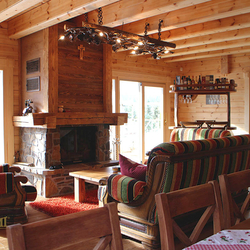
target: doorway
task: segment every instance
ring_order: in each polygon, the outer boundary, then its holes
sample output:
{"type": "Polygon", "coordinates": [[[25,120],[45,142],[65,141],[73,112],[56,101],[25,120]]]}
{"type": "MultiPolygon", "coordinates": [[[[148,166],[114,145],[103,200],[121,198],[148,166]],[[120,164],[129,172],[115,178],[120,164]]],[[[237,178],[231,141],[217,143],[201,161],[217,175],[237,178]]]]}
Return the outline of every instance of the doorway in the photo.
{"type": "Polygon", "coordinates": [[[120,153],[132,160],[143,163],[146,158],[146,152],[151,150],[155,146],[162,142],[164,137],[164,100],[165,84],[157,84],[123,80],[117,81],[113,80],[113,96],[115,95],[113,102],[113,112],[128,113],[128,122],[121,126],[112,126],[111,129],[111,149],[113,152],[113,160],[115,157],[118,161],[118,153],[120,153]]]}

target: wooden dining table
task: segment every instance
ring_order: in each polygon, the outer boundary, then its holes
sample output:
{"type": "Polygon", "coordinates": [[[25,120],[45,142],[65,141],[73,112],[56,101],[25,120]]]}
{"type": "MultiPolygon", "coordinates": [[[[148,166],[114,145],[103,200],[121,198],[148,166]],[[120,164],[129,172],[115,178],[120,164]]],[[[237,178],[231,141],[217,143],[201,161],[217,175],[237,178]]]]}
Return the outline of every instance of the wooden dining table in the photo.
{"type": "Polygon", "coordinates": [[[250,250],[250,219],[248,219],[228,229],[219,232],[186,248],[183,250],[250,250]]]}

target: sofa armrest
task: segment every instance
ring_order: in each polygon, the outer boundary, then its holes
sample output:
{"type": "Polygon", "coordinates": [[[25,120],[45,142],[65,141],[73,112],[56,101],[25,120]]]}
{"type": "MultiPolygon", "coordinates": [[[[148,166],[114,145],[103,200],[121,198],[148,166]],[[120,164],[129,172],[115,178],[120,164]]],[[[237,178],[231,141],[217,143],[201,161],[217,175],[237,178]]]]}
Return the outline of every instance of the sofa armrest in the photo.
{"type": "Polygon", "coordinates": [[[27,183],[28,179],[26,176],[18,175],[16,176],[14,176],[15,183],[16,182],[18,182],[27,183]]]}
{"type": "Polygon", "coordinates": [[[108,179],[107,187],[109,195],[114,199],[117,201],[124,203],[129,203],[138,199],[142,196],[146,182],[137,180],[127,176],[118,174],[112,174],[108,179]]]}

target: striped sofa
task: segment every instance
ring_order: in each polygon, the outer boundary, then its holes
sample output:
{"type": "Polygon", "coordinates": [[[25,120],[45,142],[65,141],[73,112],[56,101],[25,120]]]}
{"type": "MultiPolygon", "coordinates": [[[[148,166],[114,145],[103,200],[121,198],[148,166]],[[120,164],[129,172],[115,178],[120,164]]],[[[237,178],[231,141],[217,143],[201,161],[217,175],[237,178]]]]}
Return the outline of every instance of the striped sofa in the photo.
{"type": "Polygon", "coordinates": [[[146,181],[138,181],[129,177],[115,174],[110,176],[107,183],[108,194],[103,197],[103,202],[117,201],[120,218],[122,234],[138,239],[144,244],[151,247],[157,247],[159,244],[159,237],[156,206],[154,198],[156,193],[165,192],[165,193],[176,190],[205,183],[211,180],[216,180],[219,175],[245,170],[250,168],[250,135],[243,135],[239,136],[232,136],[220,138],[163,143],[152,149],[148,161],[146,181]]]}
{"type": "Polygon", "coordinates": [[[16,172],[20,172],[22,170],[18,167],[11,167],[7,164],[2,164],[4,165],[0,165],[0,228],[5,226],[16,223],[23,223],[27,222],[27,218],[25,206],[25,201],[34,201],[37,195],[37,191],[35,187],[30,185],[22,185],[19,183],[26,183],[28,180],[26,176],[19,175],[15,175],[16,172]]]}
{"type": "Polygon", "coordinates": [[[170,142],[178,141],[197,140],[207,139],[214,138],[220,138],[233,135],[231,131],[227,130],[219,129],[215,129],[197,128],[176,128],[172,130],[170,137],[170,142]]]}

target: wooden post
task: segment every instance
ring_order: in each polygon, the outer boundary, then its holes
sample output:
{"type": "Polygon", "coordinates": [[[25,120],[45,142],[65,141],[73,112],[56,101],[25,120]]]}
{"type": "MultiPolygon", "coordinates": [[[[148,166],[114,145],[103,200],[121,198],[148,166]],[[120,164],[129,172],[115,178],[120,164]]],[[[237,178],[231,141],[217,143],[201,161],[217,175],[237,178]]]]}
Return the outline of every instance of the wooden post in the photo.
{"type": "Polygon", "coordinates": [[[231,127],[231,117],[230,110],[231,112],[230,105],[230,92],[227,92],[227,107],[228,111],[227,109],[228,121],[228,127],[231,127]]]}
{"type": "Polygon", "coordinates": [[[245,99],[244,97],[245,103],[244,122],[245,126],[245,130],[248,134],[250,131],[250,100],[249,102],[250,94],[250,72],[248,72],[243,74],[244,78],[244,83],[245,81],[244,87],[245,91],[245,99]]]}
{"type": "Polygon", "coordinates": [[[178,125],[178,93],[175,93],[174,108],[174,119],[175,127],[179,126],[178,125]]]}
{"type": "Polygon", "coordinates": [[[112,113],[112,46],[107,44],[103,44],[103,106],[104,112],[111,113],[112,113]]]}
{"type": "Polygon", "coordinates": [[[49,51],[48,55],[49,69],[48,68],[49,74],[49,78],[48,95],[49,99],[48,103],[49,103],[48,109],[49,113],[57,113],[58,111],[58,25],[54,25],[49,28],[49,51]]]}

